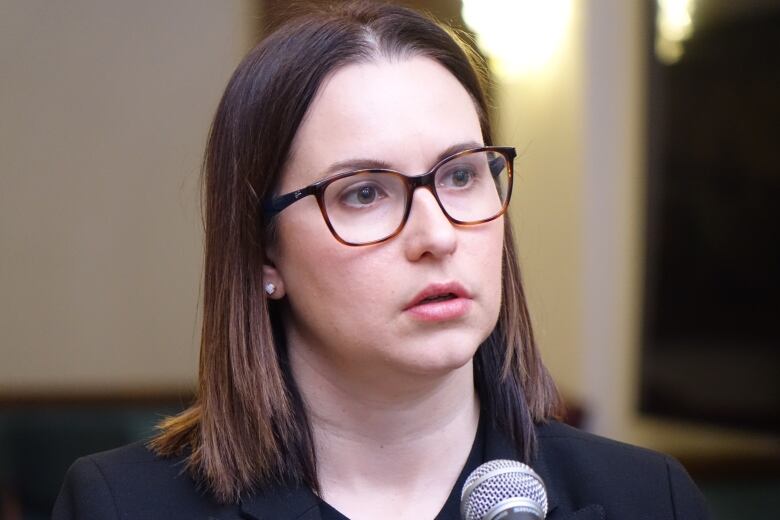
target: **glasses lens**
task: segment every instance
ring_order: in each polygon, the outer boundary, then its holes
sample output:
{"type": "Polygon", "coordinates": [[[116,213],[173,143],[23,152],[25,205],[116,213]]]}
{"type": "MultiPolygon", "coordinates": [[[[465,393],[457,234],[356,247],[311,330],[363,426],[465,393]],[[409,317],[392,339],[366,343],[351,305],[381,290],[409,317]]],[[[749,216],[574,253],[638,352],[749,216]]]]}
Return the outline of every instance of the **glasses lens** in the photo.
{"type": "Polygon", "coordinates": [[[362,244],[381,240],[393,234],[402,221],[405,210],[407,193],[404,181],[399,174],[379,172],[362,172],[333,181],[326,187],[323,196],[327,215],[333,229],[342,240],[354,244],[362,244]]]}
{"type": "Polygon", "coordinates": [[[443,207],[452,219],[465,223],[475,223],[493,218],[504,211],[509,196],[511,179],[507,160],[501,153],[490,151],[479,151],[457,156],[442,164],[436,172],[435,181],[436,191],[443,207]]]}

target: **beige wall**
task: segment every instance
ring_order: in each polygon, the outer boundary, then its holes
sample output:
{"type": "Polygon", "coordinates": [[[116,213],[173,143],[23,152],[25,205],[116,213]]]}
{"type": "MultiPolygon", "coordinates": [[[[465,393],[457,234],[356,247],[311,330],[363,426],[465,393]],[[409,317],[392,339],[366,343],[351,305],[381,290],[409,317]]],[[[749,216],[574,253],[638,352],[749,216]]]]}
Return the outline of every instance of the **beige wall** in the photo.
{"type": "Polygon", "coordinates": [[[582,183],[583,143],[581,130],[584,119],[581,91],[584,82],[580,44],[582,28],[581,14],[577,5],[570,21],[566,37],[552,61],[543,68],[532,73],[507,76],[498,74],[495,92],[497,142],[514,146],[519,150],[516,162],[517,173],[510,207],[529,305],[545,362],[564,393],[578,399],[583,385],[582,372],[582,274],[583,248],[580,242],[583,231],[582,214],[582,183]]]}
{"type": "Polygon", "coordinates": [[[192,384],[198,349],[196,309],[201,266],[201,234],[198,197],[199,164],[210,119],[229,75],[250,45],[257,15],[247,2],[76,0],[64,2],[4,0],[0,5],[0,390],[5,395],[21,391],[158,388],[175,390],[192,384]]]}

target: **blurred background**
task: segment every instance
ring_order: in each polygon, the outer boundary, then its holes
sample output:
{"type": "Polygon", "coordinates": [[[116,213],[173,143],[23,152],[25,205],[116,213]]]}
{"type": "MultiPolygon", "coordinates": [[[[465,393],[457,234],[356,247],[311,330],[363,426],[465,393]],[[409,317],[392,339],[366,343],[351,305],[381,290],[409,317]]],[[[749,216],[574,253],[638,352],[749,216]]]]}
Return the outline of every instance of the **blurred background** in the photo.
{"type": "MultiPolygon", "coordinates": [[[[571,409],[571,421],[590,431],[678,456],[706,494],[716,518],[774,518],[780,508],[780,303],[780,0],[419,0],[399,2],[429,11],[474,38],[491,67],[496,143],[518,147],[518,176],[511,209],[529,302],[542,352],[571,409]]],[[[210,1],[0,0],[0,519],[47,519],[66,469],[76,457],[150,436],[155,421],[184,407],[192,398],[197,368],[202,240],[199,200],[199,168],[209,124],[226,82],[243,55],[284,15],[288,1],[210,1]]]]}

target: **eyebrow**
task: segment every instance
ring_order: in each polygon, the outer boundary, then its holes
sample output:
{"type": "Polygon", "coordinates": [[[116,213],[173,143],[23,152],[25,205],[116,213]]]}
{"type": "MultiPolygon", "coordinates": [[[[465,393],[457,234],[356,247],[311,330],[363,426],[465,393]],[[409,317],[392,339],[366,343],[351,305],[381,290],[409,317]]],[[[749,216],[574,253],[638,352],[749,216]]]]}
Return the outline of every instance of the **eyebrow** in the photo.
{"type": "MultiPolygon", "coordinates": [[[[334,163],[324,170],[320,178],[324,179],[334,174],[348,171],[368,169],[386,169],[391,170],[393,169],[389,163],[380,160],[365,158],[353,158],[334,163]]],[[[467,141],[452,145],[442,151],[431,165],[431,167],[446,158],[459,152],[469,149],[483,147],[483,143],[475,141],[467,141]]]]}

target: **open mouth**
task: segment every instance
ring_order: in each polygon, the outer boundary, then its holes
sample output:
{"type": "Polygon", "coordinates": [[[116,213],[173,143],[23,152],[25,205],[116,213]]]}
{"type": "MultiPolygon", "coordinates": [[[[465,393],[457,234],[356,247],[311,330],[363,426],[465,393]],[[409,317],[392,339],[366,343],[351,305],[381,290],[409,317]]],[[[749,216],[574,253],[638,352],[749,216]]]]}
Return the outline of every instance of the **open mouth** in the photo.
{"type": "Polygon", "coordinates": [[[447,302],[451,306],[460,301],[470,300],[471,297],[467,290],[458,282],[450,282],[446,283],[431,283],[421,291],[406,305],[405,310],[416,308],[420,309],[424,307],[431,309],[437,308],[442,306],[434,304],[441,304],[447,302]]]}
{"type": "Polygon", "coordinates": [[[459,319],[467,315],[473,302],[471,294],[458,282],[450,282],[446,283],[431,283],[415,297],[405,308],[411,318],[423,322],[446,322],[459,319]]]}
{"type": "Polygon", "coordinates": [[[430,303],[434,303],[442,301],[445,301],[457,298],[458,296],[452,293],[447,293],[445,294],[437,295],[428,297],[420,301],[417,305],[422,305],[430,303]]]}

